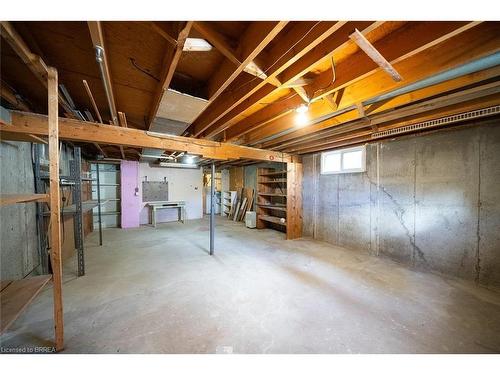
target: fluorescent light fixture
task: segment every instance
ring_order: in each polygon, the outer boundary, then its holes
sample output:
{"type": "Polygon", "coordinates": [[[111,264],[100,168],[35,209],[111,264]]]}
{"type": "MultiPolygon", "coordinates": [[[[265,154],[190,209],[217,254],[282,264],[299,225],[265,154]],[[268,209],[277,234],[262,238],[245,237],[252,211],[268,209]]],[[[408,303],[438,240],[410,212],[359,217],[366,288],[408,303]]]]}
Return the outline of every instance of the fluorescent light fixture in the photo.
{"type": "Polygon", "coordinates": [[[295,111],[300,114],[306,113],[307,112],[309,108],[307,104],[302,104],[296,108],[295,111]]]}
{"type": "Polygon", "coordinates": [[[212,45],[208,43],[205,39],[199,38],[187,38],[185,41],[183,48],[183,51],[208,51],[212,50],[212,45]]]}
{"type": "Polygon", "coordinates": [[[200,167],[196,164],[179,163],[165,162],[159,162],[159,163],[155,165],[155,166],[167,168],[171,168],[190,169],[197,169],[200,167]]]}
{"type": "Polygon", "coordinates": [[[186,155],[186,161],[188,164],[192,164],[194,163],[194,159],[197,157],[193,155],[186,155]]]}
{"type": "Polygon", "coordinates": [[[174,158],[168,155],[157,155],[141,154],[140,157],[143,158],[160,159],[174,159],[174,158]]]}

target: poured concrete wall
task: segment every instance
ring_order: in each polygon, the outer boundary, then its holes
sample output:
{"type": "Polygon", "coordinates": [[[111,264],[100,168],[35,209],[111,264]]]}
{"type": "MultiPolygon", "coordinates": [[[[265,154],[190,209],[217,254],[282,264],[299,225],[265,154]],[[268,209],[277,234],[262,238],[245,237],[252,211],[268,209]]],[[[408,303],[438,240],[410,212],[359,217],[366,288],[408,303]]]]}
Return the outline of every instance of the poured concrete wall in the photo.
{"type": "MultiPolygon", "coordinates": [[[[36,223],[36,203],[31,203],[4,206],[0,208],[0,274],[1,280],[16,279],[22,278],[28,274],[37,267],[39,263],[37,230],[36,223]]],[[[0,192],[6,194],[34,193],[34,179],[31,161],[31,144],[24,142],[9,142],[3,141],[0,145],[0,192]]]]}
{"type": "Polygon", "coordinates": [[[386,256],[418,268],[434,270],[443,273],[477,281],[483,284],[500,286],[500,120],[489,120],[469,126],[367,144],[367,171],[363,173],[328,175],[320,175],[320,154],[304,156],[303,214],[304,220],[303,235],[353,249],[367,251],[374,255],[386,256]]]}

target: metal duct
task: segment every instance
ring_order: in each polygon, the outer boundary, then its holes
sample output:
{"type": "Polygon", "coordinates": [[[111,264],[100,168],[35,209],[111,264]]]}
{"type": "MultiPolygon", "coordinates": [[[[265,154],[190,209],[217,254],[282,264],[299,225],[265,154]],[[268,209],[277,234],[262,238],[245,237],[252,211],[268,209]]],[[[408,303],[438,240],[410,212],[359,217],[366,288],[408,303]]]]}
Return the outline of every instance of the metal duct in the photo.
{"type": "Polygon", "coordinates": [[[117,126],[118,122],[116,111],[114,108],[114,104],[111,95],[111,87],[109,87],[109,83],[106,78],[104,62],[104,50],[101,46],[97,45],[95,47],[96,56],[96,60],[99,66],[99,68],[101,79],[104,85],[104,88],[108,104],[112,119],[112,122],[117,126]]]}
{"type": "Polygon", "coordinates": [[[496,115],[500,113],[500,105],[462,113],[422,122],[408,125],[392,129],[376,132],[371,135],[372,139],[387,137],[389,136],[418,131],[424,129],[434,128],[460,122],[496,115]]]}

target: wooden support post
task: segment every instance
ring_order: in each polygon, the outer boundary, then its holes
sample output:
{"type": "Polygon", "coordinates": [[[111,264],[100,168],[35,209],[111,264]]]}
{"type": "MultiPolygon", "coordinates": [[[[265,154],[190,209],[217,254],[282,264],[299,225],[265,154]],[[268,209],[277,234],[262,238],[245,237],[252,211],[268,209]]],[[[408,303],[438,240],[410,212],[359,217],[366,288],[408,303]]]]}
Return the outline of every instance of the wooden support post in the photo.
{"type": "Polygon", "coordinates": [[[287,211],[287,229],[286,236],[287,240],[294,239],[302,237],[302,172],[303,174],[302,163],[298,162],[289,162],[287,165],[287,211]]]}
{"type": "Polygon", "coordinates": [[[58,81],[57,70],[53,68],[48,68],[48,127],[49,149],[50,179],[50,200],[51,246],[50,257],[53,273],[52,277],[53,283],[54,313],[55,337],[55,346],[57,351],[61,351],[64,346],[63,312],[62,291],[62,268],[60,226],[60,205],[59,182],[59,147],[58,124],[58,81]]]}

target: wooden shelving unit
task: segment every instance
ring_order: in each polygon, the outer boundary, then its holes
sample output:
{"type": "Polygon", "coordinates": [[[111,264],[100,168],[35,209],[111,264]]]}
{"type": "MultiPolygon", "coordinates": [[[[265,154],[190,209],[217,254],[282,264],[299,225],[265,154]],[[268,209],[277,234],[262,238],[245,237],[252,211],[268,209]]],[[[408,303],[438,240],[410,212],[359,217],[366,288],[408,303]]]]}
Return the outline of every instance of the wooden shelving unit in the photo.
{"type": "Polygon", "coordinates": [[[257,228],[261,229],[267,227],[286,232],[287,222],[287,211],[286,207],[287,193],[287,186],[286,171],[279,171],[274,169],[264,168],[258,168],[257,183],[257,228]]]}
{"type": "Polygon", "coordinates": [[[48,282],[52,280],[53,290],[53,302],[55,337],[55,347],[56,351],[62,350],[64,345],[64,337],[62,291],[61,229],[60,204],[60,193],[59,158],[58,81],[57,70],[43,65],[47,77],[48,100],[48,133],[49,155],[49,194],[0,194],[0,206],[12,204],[23,204],[31,202],[47,202],[50,207],[50,258],[52,274],[37,276],[32,276],[17,280],[2,281],[0,294],[1,312],[0,324],[2,333],[9,328],[40,292],[48,282]]]}
{"type": "Polygon", "coordinates": [[[222,199],[221,216],[226,217],[231,213],[232,206],[233,206],[236,199],[236,191],[223,191],[222,194],[222,199]]]}
{"type": "Polygon", "coordinates": [[[302,228],[301,183],[301,164],[295,163],[288,163],[285,171],[267,168],[259,168],[257,178],[257,229],[270,228],[285,232],[287,240],[301,237],[302,228]]]}
{"type": "Polygon", "coordinates": [[[51,279],[51,275],[42,275],[19,280],[7,281],[1,281],[1,286],[0,299],[2,316],[0,321],[1,325],[0,334],[7,330],[10,326],[21,314],[25,310],[29,304],[40,292],[43,288],[51,279]]]}

